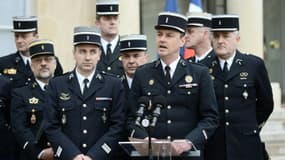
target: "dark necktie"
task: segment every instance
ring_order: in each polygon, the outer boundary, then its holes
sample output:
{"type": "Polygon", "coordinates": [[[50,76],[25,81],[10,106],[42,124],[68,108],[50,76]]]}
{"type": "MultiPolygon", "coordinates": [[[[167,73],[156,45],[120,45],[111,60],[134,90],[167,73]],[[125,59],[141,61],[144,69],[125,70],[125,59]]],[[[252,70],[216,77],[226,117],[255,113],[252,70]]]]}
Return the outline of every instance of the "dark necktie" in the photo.
{"type": "Polygon", "coordinates": [[[25,67],[28,74],[28,75],[32,75],[32,72],[29,61],[27,59],[25,67]]]}
{"type": "Polygon", "coordinates": [[[223,72],[225,77],[227,77],[227,76],[229,72],[228,68],[228,64],[226,60],[223,67],[223,72]]]}
{"type": "Polygon", "coordinates": [[[108,64],[111,58],[112,51],[111,50],[111,44],[109,43],[108,42],[107,47],[105,58],[105,63],[108,64]]]}
{"type": "Polygon", "coordinates": [[[168,66],[165,66],[165,70],[166,74],[165,74],[168,86],[169,85],[171,84],[171,82],[170,69],[172,69],[168,66]]]}
{"type": "Polygon", "coordinates": [[[48,85],[44,85],[44,91],[46,91],[48,87],[48,85]]]}
{"type": "Polygon", "coordinates": [[[83,96],[87,95],[85,94],[87,93],[89,80],[86,78],[83,80],[84,85],[83,92],[83,96]]]}

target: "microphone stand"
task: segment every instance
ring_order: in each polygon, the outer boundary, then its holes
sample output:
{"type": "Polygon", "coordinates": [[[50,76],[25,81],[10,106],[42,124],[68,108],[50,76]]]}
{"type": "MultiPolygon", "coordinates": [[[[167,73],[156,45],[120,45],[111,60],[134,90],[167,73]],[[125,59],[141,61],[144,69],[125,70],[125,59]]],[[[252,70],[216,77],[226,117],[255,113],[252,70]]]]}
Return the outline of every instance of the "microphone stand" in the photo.
{"type": "Polygon", "coordinates": [[[152,118],[152,116],[150,115],[146,116],[142,121],[142,126],[145,128],[147,128],[148,138],[148,158],[149,160],[153,160],[152,144],[151,133],[151,129],[152,127],[150,125],[150,121],[152,118]]]}
{"type": "Polygon", "coordinates": [[[148,129],[148,137],[149,135],[148,140],[148,150],[149,148],[148,153],[149,160],[153,160],[152,146],[151,133],[151,128],[149,124],[148,129]]]}

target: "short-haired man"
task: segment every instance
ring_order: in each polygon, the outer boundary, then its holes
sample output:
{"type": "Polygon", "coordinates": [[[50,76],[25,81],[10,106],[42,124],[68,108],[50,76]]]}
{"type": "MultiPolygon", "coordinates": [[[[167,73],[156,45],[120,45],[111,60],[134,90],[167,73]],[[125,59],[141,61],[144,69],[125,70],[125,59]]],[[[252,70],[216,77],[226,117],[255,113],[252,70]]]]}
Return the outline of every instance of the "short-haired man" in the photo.
{"type": "Polygon", "coordinates": [[[263,60],[253,55],[241,53],[237,48],[237,46],[240,40],[239,31],[239,17],[236,15],[216,15],[212,17],[213,47],[216,55],[212,60],[209,67],[210,72],[214,83],[216,96],[220,113],[220,124],[214,135],[208,141],[205,152],[205,160],[263,160],[263,151],[259,133],[262,127],[270,115],[273,109],[273,98],[272,91],[268,75],[263,60]]]}
{"type": "Polygon", "coordinates": [[[206,13],[202,13],[190,12],[192,13],[188,13],[187,20],[188,18],[185,40],[185,47],[190,49],[194,49],[195,53],[195,56],[188,59],[191,63],[192,62],[200,63],[208,65],[210,59],[214,56],[214,52],[211,45],[211,24],[212,26],[211,18],[211,14],[206,13]]]}
{"type": "Polygon", "coordinates": [[[129,34],[131,35],[127,35],[121,36],[120,43],[121,58],[125,74],[122,78],[125,89],[128,90],[132,87],[131,86],[134,76],[135,72],[138,67],[147,63],[148,57],[147,52],[146,54],[147,48],[147,40],[145,35],[133,34],[129,34]]]}
{"type": "MultiPolygon", "coordinates": [[[[168,12],[161,12],[158,17],[158,22],[155,27],[156,31],[156,46],[160,59],[145,65],[137,69],[133,81],[130,101],[132,107],[137,106],[137,100],[141,97],[147,97],[153,102],[157,96],[166,98],[166,106],[160,109],[160,116],[156,122],[151,122],[152,127],[151,134],[151,138],[166,139],[172,141],[173,152],[180,156],[183,152],[187,152],[193,149],[201,150],[201,155],[197,159],[202,160],[204,145],[207,139],[213,134],[218,123],[218,112],[212,83],[207,68],[199,64],[194,63],[190,63],[182,59],[179,54],[180,48],[184,45],[185,37],[184,38],[187,22],[185,16],[176,13],[168,12]]],[[[135,127],[135,112],[133,115],[129,115],[128,124],[128,128],[134,137],[143,138],[149,137],[148,132],[140,127],[135,127]]],[[[164,103],[161,97],[158,103],[164,103]]],[[[177,157],[173,160],[184,158],[177,157]]]]}
{"type": "Polygon", "coordinates": [[[114,154],[118,148],[118,143],[122,135],[125,120],[124,101],[124,89],[120,79],[100,72],[95,68],[100,58],[101,52],[100,31],[95,27],[76,27],[74,31],[74,49],[73,54],[76,64],[75,69],[65,75],[51,79],[49,86],[49,100],[50,100],[47,120],[46,131],[47,136],[53,147],[55,152],[55,156],[59,159],[67,160],[103,160],[112,159],[114,154]]]}
{"type": "Polygon", "coordinates": [[[118,0],[96,0],[96,25],[101,31],[101,36],[102,52],[100,59],[99,63],[98,61],[97,69],[106,72],[111,73],[117,76],[117,77],[121,77],[124,73],[124,72],[121,61],[120,55],[119,34],[119,4],[118,0]]]}

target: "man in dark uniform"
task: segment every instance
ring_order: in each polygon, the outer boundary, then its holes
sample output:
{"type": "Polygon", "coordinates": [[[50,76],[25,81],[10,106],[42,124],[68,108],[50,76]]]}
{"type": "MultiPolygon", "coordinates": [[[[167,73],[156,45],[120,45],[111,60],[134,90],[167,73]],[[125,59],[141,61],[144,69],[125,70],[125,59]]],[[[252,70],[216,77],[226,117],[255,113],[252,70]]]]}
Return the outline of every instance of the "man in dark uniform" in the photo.
{"type": "Polygon", "coordinates": [[[69,160],[91,160],[101,160],[112,159],[113,154],[119,148],[118,143],[122,135],[125,120],[124,97],[124,89],[120,79],[112,76],[101,73],[96,70],[96,65],[100,59],[101,51],[100,32],[94,27],[76,27],[74,35],[74,50],[73,55],[76,62],[76,67],[72,72],[67,73],[63,76],[52,79],[49,85],[49,101],[50,99],[46,129],[46,133],[55,151],[55,155],[58,159],[69,160]]]}
{"type": "MultiPolygon", "coordinates": [[[[218,112],[212,83],[207,68],[199,64],[194,63],[190,63],[180,58],[179,53],[180,47],[184,46],[185,38],[185,31],[187,23],[185,16],[176,13],[168,12],[161,12],[158,17],[158,23],[154,28],[157,30],[156,41],[157,52],[161,58],[154,62],[142,66],[137,69],[133,81],[130,101],[133,108],[139,97],[146,96],[151,99],[157,96],[164,96],[167,102],[166,107],[162,108],[156,126],[154,126],[151,132],[151,137],[158,139],[167,139],[172,141],[173,152],[179,155],[191,150],[200,150],[201,154],[197,157],[178,157],[172,159],[203,159],[203,152],[204,144],[209,137],[213,134],[218,124],[218,112]]],[[[145,139],[149,136],[145,130],[140,127],[135,127],[134,123],[135,112],[130,117],[128,123],[132,136],[145,139]]]]}
{"type": "Polygon", "coordinates": [[[119,5],[118,0],[97,0],[96,3],[96,25],[101,31],[101,35],[102,53],[99,61],[97,67],[98,70],[114,74],[118,77],[121,77],[124,73],[124,72],[121,61],[120,55],[119,34],[119,5]]]}
{"type": "Polygon", "coordinates": [[[205,13],[198,13],[192,12],[194,13],[188,13],[188,17],[187,15],[188,20],[186,34],[185,48],[194,49],[195,53],[195,56],[188,59],[189,62],[193,62],[200,63],[204,64],[208,66],[211,58],[214,56],[214,52],[211,45],[211,24],[212,26],[211,18],[211,14],[205,13]]]}
{"type": "Polygon", "coordinates": [[[128,95],[129,91],[130,91],[135,72],[138,67],[147,63],[148,57],[147,52],[146,54],[147,46],[147,40],[145,35],[133,34],[129,34],[131,35],[125,35],[121,37],[120,42],[120,47],[122,62],[125,74],[121,78],[123,82],[126,91],[126,95],[128,95]]]}
{"type": "Polygon", "coordinates": [[[17,160],[16,142],[13,134],[10,127],[10,109],[11,93],[12,85],[10,80],[6,77],[2,75],[0,75],[0,124],[0,160],[17,160]]]}
{"type": "MultiPolygon", "coordinates": [[[[13,88],[16,88],[21,87],[27,85],[32,82],[33,82],[34,79],[33,74],[30,68],[30,64],[31,62],[28,48],[28,44],[32,41],[38,38],[37,25],[37,17],[33,16],[28,16],[30,17],[14,17],[13,20],[13,29],[15,40],[16,47],[18,51],[17,52],[0,58],[0,73],[1,73],[7,76],[12,82],[13,88]]],[[[63,71],[61,66],[58,60],[57,61],[57,68],[55,72],[55,75],[61,75],[63,71]]]]}
{"type": "MultiPolygon", "coordinates": [[[[147,46],[147,39],[145,35],[135,34],[128,34],[130,35],[125,35],[121,36],[120,41],[120,47],[122,62],[125,74],[121,77],[125,90],[126,103],[128,103],[128,100],[134,75],[136,70],[138,67],[147,63],[148,57],[147,52],[146,54],[147,46]]],[[[119,159],[127,160],[126,155],[123,151],[120,152],[122,152],[119,159]]],[[[128,136],[127,132],[125,132],[123,141],[128,141],[128,136]]],[[[136,109],[133,107],[129,108],[127,109],[136,109]]],[[[129,112],[131,111],[126,111],[129,112]]]]}
{"type": "Polygon", "coordinates": [[[31,60],[31,68],[35,77],[35,81],[26,86],[20,88],[16,88],[12,93],[11,114],[11,121],[12,129],[16,137],[18,143],[21,149],[21,153],[20,160],[30,160],[43,159],[48,160],[53,159],[54,155],[52,148],[48,144],[46,138],[43,133],[44,119],[44,112],[46,107],[46,98],[45,87],[48,83],[49,80],[53,77],[56,66],[56,60],[54,54],[54,50],[53,43],[48,40],[35,40],[29,45],[29,49],[31,60]]]}
{"type": "Polygon", "coordinates": [[[217,15],[212,17],[213,47],[216,55],[213,59],[209,68],[214,84],[216,96],[220,113],[220,123],[218,129],[206,145],[205,156],[205,160],[263,160],[263,151],[259,133],[262,127],[270,115],[273,109],[273,98],[271,86],[263,60],[253,55],[244,54],[237,50],[237,46],[240,39],[238,31],[239,31],[239,17],[236,15],[217,15]]]}

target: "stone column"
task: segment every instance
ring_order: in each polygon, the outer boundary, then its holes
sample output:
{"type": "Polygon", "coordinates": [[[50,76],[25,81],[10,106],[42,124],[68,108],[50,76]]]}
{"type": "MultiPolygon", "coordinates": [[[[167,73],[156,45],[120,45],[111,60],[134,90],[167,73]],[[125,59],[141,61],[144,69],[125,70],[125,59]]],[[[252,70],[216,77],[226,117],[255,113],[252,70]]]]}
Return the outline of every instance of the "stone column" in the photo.
{"type": "Polygon", "coordinates": [[[253,54],[262,58],[263,56],[263,1],[261,0],[251,0],[247,1],[235,0],[228,0],[227,3],[227,10],[228,14],[238,14],[240,17],[240,32],[241,40],[239,45],[239,49],[243,52],[245,52],[253,54]]]}

